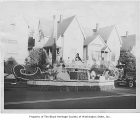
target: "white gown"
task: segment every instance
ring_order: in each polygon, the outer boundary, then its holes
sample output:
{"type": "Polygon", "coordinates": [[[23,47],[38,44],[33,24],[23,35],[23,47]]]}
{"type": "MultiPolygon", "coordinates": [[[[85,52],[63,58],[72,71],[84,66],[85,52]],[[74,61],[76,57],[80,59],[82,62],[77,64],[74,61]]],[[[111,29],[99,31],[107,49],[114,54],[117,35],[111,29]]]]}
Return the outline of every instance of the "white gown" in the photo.
{"type": "Polygon", "coordinates": [[[63,81],[69,81],[70,79],[70,78],[69,74],[65,71],[63,69],[61,65],[57,70],[58,70],[57,73],[58,71],[57,78],[58,80],[63,81]]]}

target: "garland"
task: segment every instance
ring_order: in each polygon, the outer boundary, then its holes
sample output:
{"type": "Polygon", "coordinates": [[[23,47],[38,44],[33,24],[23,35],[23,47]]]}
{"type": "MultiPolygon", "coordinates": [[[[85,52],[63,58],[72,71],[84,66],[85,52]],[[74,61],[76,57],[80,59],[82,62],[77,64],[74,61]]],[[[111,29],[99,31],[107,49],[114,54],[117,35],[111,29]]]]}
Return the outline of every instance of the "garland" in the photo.
{"type": "Polygon", "coordinates": [[[103,91],[113,89],[115,88],[114,85],[110,85],[100,86],[55,86],[41,85],[40,86],[34,85],[28,85],[28,89],[30,90],[45,91],[103,91]]]}

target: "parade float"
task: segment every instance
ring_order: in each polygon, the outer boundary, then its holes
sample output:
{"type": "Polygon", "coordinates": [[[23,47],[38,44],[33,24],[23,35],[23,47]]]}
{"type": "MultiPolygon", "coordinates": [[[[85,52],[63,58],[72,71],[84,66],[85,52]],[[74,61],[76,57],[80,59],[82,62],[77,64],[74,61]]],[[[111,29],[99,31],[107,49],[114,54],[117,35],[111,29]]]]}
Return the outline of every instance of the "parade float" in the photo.
{"type": "MultiPolygon", "coordinates": [[[[42,72],[40,68],[38,66],[35,72],[31,74],[27,74],[26,72],[26,68],[22,65],[15,65],[12,70],[14,75],[17,79],[19,79],[27,81],[28,89],[30,90],[57,91],[90,91],[103,90],[114,89],[114,80],[116,80],[118,76],[119,75],[115,74],[111,76],[112,75],[108,73],[111,72],[107,69],[103,69],[103,72],[99,73],[96,71],[92,70],[90,66],[84,63],[78,64],[75,62],[76,63],[71,63],[63,65],[58,65],[60,66],[54,64],[53,68],[48,68],[48,70],[42,72]]],[[[97,68],[99,69],[99,67],[97,64],[97,68]]]]}

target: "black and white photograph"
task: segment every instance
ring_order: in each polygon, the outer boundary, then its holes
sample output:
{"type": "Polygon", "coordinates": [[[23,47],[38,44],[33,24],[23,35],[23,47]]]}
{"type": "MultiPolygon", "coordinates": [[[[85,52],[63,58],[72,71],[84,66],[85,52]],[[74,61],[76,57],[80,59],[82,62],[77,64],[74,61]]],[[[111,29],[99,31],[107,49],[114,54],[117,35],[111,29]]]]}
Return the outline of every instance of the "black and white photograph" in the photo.
{"type": "Polygon", "coordinates": [[[103,113],[108,112],[116,113],[117,112],[131,112],[133,113],[138,112],[138,91],[136,95],[138,88],[138,66],[138,50],[137,46],[138,42],[139,24],[139,1],[58,1],[2,1],[0,4],[0,30],[1,36],[0,40],[1,72],[1,95],[2,101],[1,106],[2,112],[21,112],[44,111],[67,112],[90,112],[94,113],[99,112],[103,113]]]}

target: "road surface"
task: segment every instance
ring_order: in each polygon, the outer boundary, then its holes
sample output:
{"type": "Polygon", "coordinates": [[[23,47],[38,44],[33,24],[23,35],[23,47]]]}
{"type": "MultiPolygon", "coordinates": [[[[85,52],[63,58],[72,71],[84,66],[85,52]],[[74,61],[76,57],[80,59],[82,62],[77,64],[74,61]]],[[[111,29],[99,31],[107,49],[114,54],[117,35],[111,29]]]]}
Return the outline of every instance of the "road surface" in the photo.
{"type": "Polygon", "coordinates": [[[113,90],[101,91],[90,91],[74,92],[65,92],[67,91],[62,92],[44,91],[30,91],[26,88],[6,88],[4,91],[4,109],[136,109],[136,88],[121,87],[117,87],[117,88],[113,90]]]}

